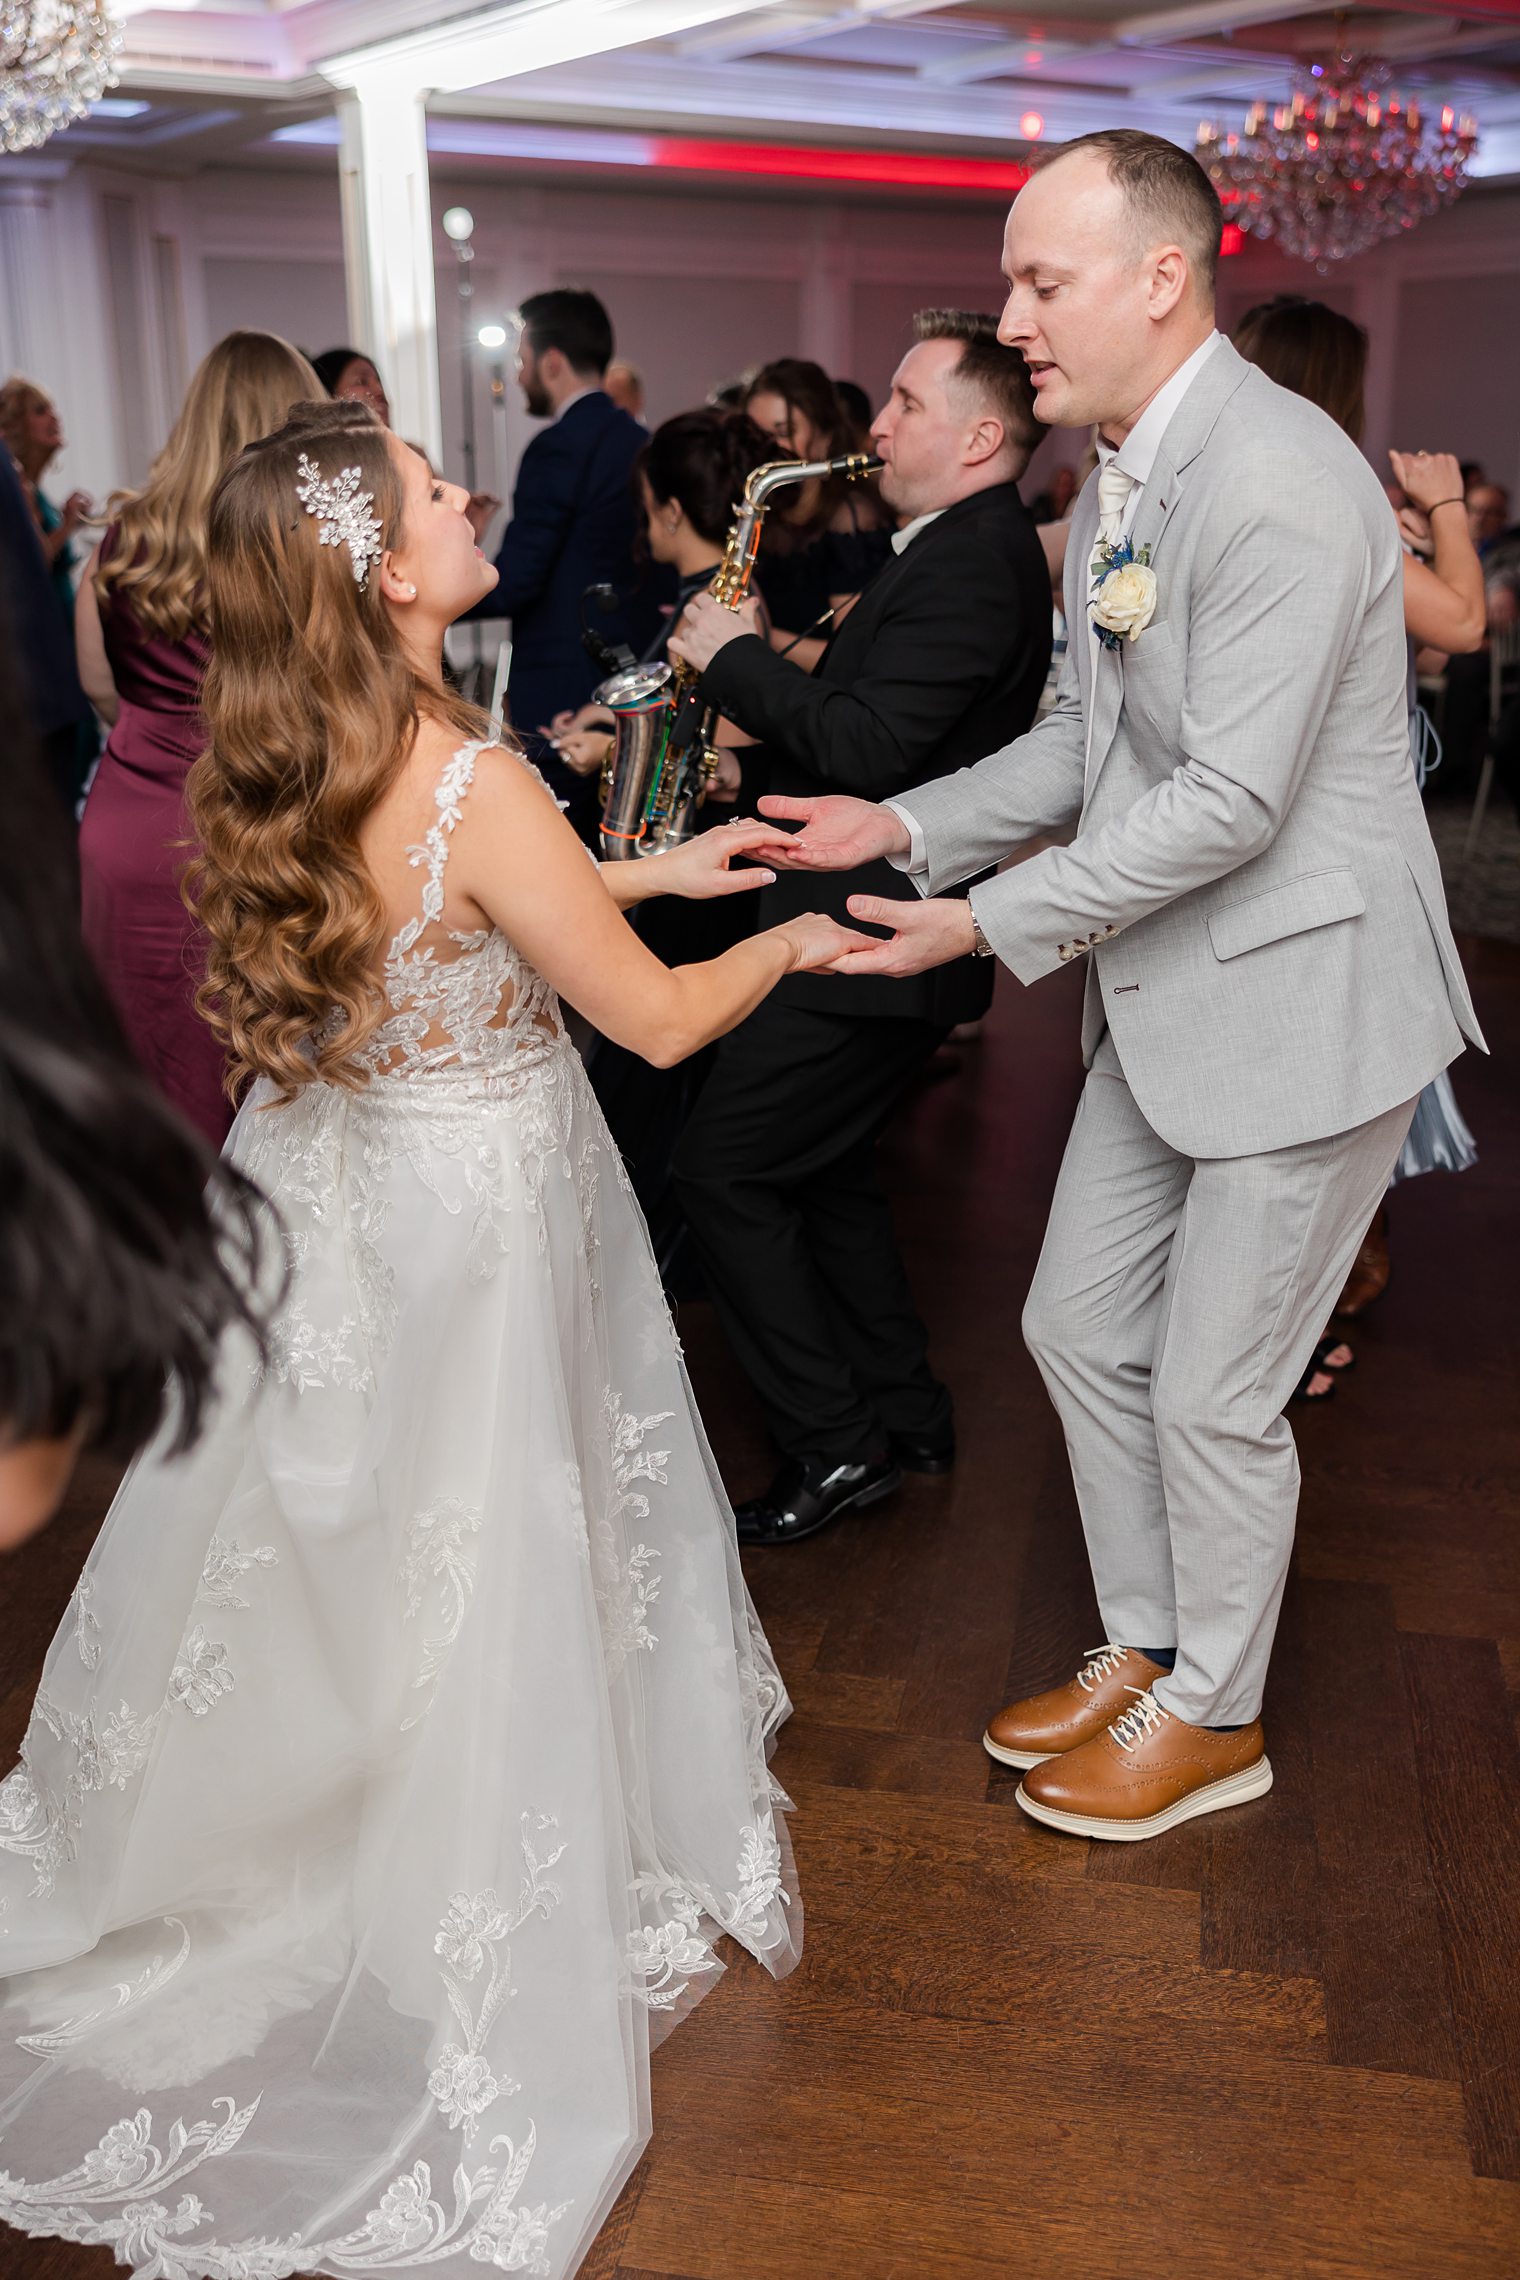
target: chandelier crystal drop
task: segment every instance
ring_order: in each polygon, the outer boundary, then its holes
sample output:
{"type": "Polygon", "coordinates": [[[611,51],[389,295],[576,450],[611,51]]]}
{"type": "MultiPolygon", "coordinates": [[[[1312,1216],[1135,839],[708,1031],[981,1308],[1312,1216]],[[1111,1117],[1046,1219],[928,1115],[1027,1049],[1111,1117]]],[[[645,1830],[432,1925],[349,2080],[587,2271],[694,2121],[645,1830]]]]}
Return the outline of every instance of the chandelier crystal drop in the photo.
{"type": "Polygon", "coordinates": [[[106,0],[0,0],[0,147],[12,153],[36,149],[54,133],[82,117],[118,77],[117,62],[123,36],[106,0]]]}
{"type": "Polygon", "coordinates": [[[1296,65],[1291,99],[1286,105],[1252,104],[1239,134],[1203,121],[1198,131],[1195,154],[1219,192],[1228,218],[1259,239],[1274,240],[1287,254],[1320,267],[1350,258],[1380,240],[1410,230],[1461,194],[1478,141],[1476,122],[1446,106],[1428,106],[1391,88],[1389,65],[1376,58],[1342,55],[1323,63],[1296,65]]]}

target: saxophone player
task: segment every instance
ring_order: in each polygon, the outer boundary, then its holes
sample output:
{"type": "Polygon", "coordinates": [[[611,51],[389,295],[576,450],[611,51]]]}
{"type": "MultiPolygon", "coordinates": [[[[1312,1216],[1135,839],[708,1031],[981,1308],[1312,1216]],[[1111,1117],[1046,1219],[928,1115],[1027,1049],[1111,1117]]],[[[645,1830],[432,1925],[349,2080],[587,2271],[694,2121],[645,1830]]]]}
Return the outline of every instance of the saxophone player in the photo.
{"type": "MultiPolygon", "coordinates": [[[[741,1542],[792,1543],[900,1486],[903,1469],[947,1473],[955,1458],[951,1395],[929,1369],[927,1344],[873,1165],[875,1143],[899,1095],[956,1024],[982,1014],[991,998],[992,961],[969,958],[908,980],[871,983],[825,975],[796,978],[725,1040],[675,1151],[675,1185],[725,1329],[760,1398],[783,1462],[768,1492],[737,1509],[741,1542]]],[[[900,518],[892,559],[840,625],[813,676],[777,654],[756,632],[752,607],[731,612],[706,595],[694,598],[669,650],[701,670],[701,696],[765,747],[771,791],[804,796],[839,790],[880,801],[988,755],[1030,727],[1051,659],[1051,588],[1042,548],[1017,487],[1041,431],[1023,357],[998,345],[994,318],[960,311],[924,311],[873,431],[884,500],[900,518]]],[[[852,892],[916,899],[912,883],[884,863],[837,876],[784,873],[762,893],[763,921],[822,893],[839,913],[852,892]]]]}

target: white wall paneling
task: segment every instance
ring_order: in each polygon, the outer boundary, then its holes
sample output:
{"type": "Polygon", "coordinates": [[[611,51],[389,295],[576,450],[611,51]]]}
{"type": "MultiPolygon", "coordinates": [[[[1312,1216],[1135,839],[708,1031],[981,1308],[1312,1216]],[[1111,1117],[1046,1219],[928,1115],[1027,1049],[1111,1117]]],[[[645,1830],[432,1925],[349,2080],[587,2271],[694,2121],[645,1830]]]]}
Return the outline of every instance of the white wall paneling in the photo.
{"type": "Polygon", "coordinates": [[[344,265],[339,258],[290,260],[283,255],[261,256],[233,255],[204,262],[207,344],[239,326],[276,332],[312,356],[349,340],[344,265]]]}

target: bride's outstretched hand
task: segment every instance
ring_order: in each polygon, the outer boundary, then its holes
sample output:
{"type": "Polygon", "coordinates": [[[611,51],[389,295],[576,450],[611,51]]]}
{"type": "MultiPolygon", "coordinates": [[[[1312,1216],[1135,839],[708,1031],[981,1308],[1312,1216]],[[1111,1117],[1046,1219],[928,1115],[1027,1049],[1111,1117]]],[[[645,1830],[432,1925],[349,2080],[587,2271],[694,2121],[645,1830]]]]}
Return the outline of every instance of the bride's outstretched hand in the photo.
{"type": "Polygon", "coordinates": [[[828,915],[809,912],[787,921],[771,931],[790,944],[793,953],[791,972],[838,971],[851,952],[859,952],[873,946],[871,938],[848,927],[828,915]]]}
{"type": "Polygon", "coordinates": [[[829,870],[850,869],[891,854],[909,852],[909,830],[896,813],[879,805],[842,794],[805,798],[774,796],[761,797],[759,806],[764,816],[803,825],[796,833],[772,834],[755,853],[782,868],[829,870]]]}
{"type": "Polygon", "coordinates": [[[934,898],[911,902],[851,894],[847,904],[852,916],[866,923],[892,929],[890,939],[856,936],[850,949],[833,962],[829,971],[846,976],[911,976],[970,953],[976,944],[968,902],[952,898],[934,898]]]}
{"type": "Polygon", "coordinates": [[[709,899],[756,889],[774,882],[775,871],[765,868],[732,869],[737,857],[753,859],[773,844],[776,834],[758,818],[744,818],[698,833],[680,847],[644,859],[644,868],[658,876],[662,891],[686,899],[709,899]]]}

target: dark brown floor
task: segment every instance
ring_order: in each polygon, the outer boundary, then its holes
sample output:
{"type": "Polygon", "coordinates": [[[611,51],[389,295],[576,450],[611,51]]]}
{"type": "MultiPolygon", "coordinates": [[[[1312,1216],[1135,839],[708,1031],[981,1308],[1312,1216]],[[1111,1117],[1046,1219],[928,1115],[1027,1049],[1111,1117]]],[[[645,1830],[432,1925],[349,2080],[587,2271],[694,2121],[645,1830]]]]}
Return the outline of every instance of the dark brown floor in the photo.
{"type": "MultiPolygon", "coordinates": [[[[1456,1082],[1484,1160],[1461,1179],[1433,1175],[1395,1196],[1393,1286],[1358,1332],[1359,1367],[1329,1408],[1297,1415],[1305,1485],[1300,1543],[1266,1713],[1277,1784],[1269,1798],[1146,1847],[1087,1847],[1028,1823],[978,1745],[985,1714],[1009,1694],[1063,1673],[1098,1637],[1062,1445],[1016,1326],[1075,1089],[1076,976],[1023,993],[1009,985],[962,1078],[921,1094],[889,1148],[890,1173],[940,1364],[958,1394],[964,1459],[952,1483],[913,1482],[896,1501],[801,1548],[751,1558],[750,1580],[798,1705],[776,1763],[799,1808],[793,1824],[809,1931],[803,1966],[779,1989],[745,1958],[655,2058],[656,2142],[584,2269],[586,2280],[1055,2280],[1162,2270],[1176,2280],[1510,2280],[1520,2271],[1520,1448],[1515,1291],[1520,1281],[1520,949],[1467,945],[1495,1061],[1464,1057],[1456,1082]]],[[[64,1521],[1,1578],[11,1605],[0,1633],[0,1763],[19,1737],[43,1652],[101,1508],[99,1479],[85,1482],[64,1521]]],[[[702,1307],[681,1322],[708,1425],[736,1493],[763,1482],[769,1463],[751,1404],[702,1307]]],[[[0,2280],[106,2280],[106,2254],[2,2238],[0,2280]]]]}

